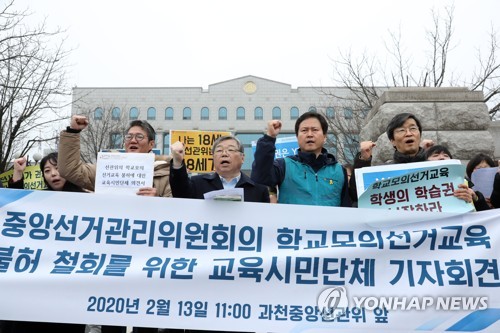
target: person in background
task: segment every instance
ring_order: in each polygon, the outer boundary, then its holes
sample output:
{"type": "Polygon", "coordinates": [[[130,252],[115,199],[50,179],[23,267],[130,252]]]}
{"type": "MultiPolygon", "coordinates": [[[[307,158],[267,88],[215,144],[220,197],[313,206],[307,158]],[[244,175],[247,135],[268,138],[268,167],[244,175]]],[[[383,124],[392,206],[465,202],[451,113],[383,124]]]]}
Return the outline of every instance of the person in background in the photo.
{"type": "Polygon", "coordinates": [[[278,191],[276,186],[271,187],[269,186],[268,186],[270,201],[270,203],[275,204],[279,203],[278,202],[278,191]]]}
{"type": "MultiPolygon", "coordinates": [[[[95,189],[96,165],[83,163],[80,159],[80,132],[86,128],[89,124],[88,119],[84,116],[72,115],[70,124],[65,131],[61,132],[59,144],[59,172],[61,176],[77,185],[93,191],[95,189]]],[[[126,153],[150,153],[155,145],[155,131],[148,122],[140,120],[135,120],[129,123],[124,144],[126,153]]],[[[146,196],[152,196],[171,197],[171,192],[168,180],[170,163],[170,157],[159,156],[155,156],[153,187],[143,187],[138,190],[137,195],[146,196]]],[[[126,333],[126,327],[122,326],[103,326],[101,328],[101,333],[126,333]]],[[[156,333],[158,329],[152,328],[133,327],[133,333],[156,333]]]]}
{"type": "Polygon", "coordinates": [[[295,128],[299,149],[296,155],[275,159],[275,145],[276,139],[282,128],[282,123],[278,120],[268,121],[266,134],[258,140],[254,157],[251,175],[251,179],[257,183],[273,187],[278,185],[278,203],[293,204],[351,207],[347,187],[348,183],[346,170],[337,161],[333,155],[328,153],[324,146],[329,125],[323,115],[310,111],[301,115],[295,123],[295,128]]]}
{"type": "Polygon", "coordinates": [[[472,176],[472,174],[476,169],[485,168],[495,167],[495,163],[492,158],[485,154],[481,153],[480,153],[476,155],[471,159],[470,159],[466,167],[466,173],[470,180],[472,176]]]}
{"type": "MultiPolygon", "coordinates": [[[[471,183],[467,176],[466,179],[466,184],[459,184],[459,189],[455,190],[454,194],[455,196],[468,202],[472,199],[476,211],[488,210],[490,208],[483,194],[479,191],[475,191],[471,188],[469,186],[471,183]]],[[[428,161],[446,160],[453,159],[452,155],[448,149],[444,146],[440,145],[435,145],[426,150],[426,157],[428,161]]]]}
{"type": "MultiPolygon", "coordinates": [[[[36,322],[12,321],[4,321],[1,333],[38,333],[42,332],[61,333],[73,332],[78,333],[85,333],[86,324],[72,324],[58,323],[36,322]]],[[[42,172],[42,176],[47,186],[47,190],[54,191],[79,192],[86,192],[80,187],[76,186],[60,176],[58,170],[58,157],[57,153],[51,153],[41,159],[40,166],[42,172]]],[[[27,165],[27,160],[24,156],[15,160],[13,164],[14,170],[12,178],[9,181],[9,188],[24,189],[24,180],[23,173],[27,165]]]]}
{"type": "Polygon", "coordinates": [[[350,180],[354,173],[354,168],[352,164],[346,163],[342,165],[346,171],[347,175],[348,183],[349,185],[350,180]]]}
{"type": "Polygon", "coordinates": [[[495,176],[494,180],[493,189],[490,199],[490,203],[493,208],[500,208],[500,169],[495,176]]]}
{"type": "MultiPolygon", "coordinates": [[[[59,171],[62,177],[77,185],[90,190],[95,190],[96,167],[94,164],[89,164],[83,163],[80,159],[80,132],[88,126],[88,121],[85,116],[73,115],[70,124],[65,131],[61,131],[59,146],[59,171]]],[[[148,122],[140,120],[134,120],[129,125],[124,143],[126,153],[150,153],[155,145],[155,131],[148,122]]],[[[168,156],[155,156],[153,187],[145,187],[138,190],[137,195],[148,196],[152,196],[171,197],[171,192],[168,180],[169,176],[170,162],[171,158],[168,156]]]]}
{"type": "Polygon", "coordinates": [[[263,185],[257,184],[241,171],[244,160],[244,151],[240,141],[233,136],[222,136],[215,141],[212,148],[212,152],[215,172],[213,173],[193,176],[189,178],[184,160],[185,152],[185,148],[184,143],[177,141],[171,147],[172,160],[170,174],[170,183],[174,197],[185,198],[203,199],[205,193],[218,190],[232,188],[243,188],[245,202],[270,202],[268,188],[263,185]]]}
{"type": "MultiPolygon", "coordinates": [[[[58,153],[53,152],[42,158],[40,162],[40,170],[41,170],[43,179],[47,187],[47,190],[55,191],[76,192],[85,192],[84,189],[68,181],[60,176],[58,169],[58,153]]],[[[27,165],[27,159],[24,157],[14,160],[13,164],[14,170],[12,178],[9,179],[9,188],[24,189],[24,171],[27,165]]]]}
{"type": "MultiPolygon", "coordinates": [[[[472,173],[477,170],[483,168],[489,168],[497,166],[495,162],[491,157],[487,155],[482,153],[478,153],[470,159],[466,167],[466,172],[468,179],[472,179],[472,173]]],[[[492,195],[496,202],[497,198],[497,195],[492,193],[489,198],[486,198],[486,201],[491,208],[499,208],[491,202],[491,197],[492,195]]],[[[495,187],[495,178],[493,181],[495,187]]],[[[500,185],[497,181],[497,186],[500,186],[500,185]]]]}

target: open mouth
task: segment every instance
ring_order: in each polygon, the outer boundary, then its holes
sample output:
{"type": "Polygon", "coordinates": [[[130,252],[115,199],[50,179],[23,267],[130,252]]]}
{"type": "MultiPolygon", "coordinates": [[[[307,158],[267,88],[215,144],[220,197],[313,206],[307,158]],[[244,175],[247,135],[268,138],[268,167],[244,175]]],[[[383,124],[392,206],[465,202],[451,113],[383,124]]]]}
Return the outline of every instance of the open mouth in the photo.
{"type": "Polygon", "coordinates": [[[226,160],[224,160],[219,163],[222,165],[226,165],[230,164],[230,162],[226,160]]]}
{"type": "Polygon", "coordinates": [[[306,144],[313,144],[316,142],[313,140],[308,140],[307,139],[306,144]]]}

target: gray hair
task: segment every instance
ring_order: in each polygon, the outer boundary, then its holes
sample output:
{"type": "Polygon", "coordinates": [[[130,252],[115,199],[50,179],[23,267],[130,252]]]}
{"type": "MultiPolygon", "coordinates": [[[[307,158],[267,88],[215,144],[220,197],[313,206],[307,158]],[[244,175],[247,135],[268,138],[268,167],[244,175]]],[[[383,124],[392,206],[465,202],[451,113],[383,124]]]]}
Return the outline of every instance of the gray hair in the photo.
{"type": "Polygon", "coordinates": [[[216,139],[212,147],[212,151],[211,149],[212,154],[214,154],[215,149],[221,142],[229,140],[233,140],[237,142],[238,150],[239,151],[242,153],[244,153],[244,149],[242,144],[241,143],[235,136],[229,135],[227,136],[222,136],[216,139]]]}

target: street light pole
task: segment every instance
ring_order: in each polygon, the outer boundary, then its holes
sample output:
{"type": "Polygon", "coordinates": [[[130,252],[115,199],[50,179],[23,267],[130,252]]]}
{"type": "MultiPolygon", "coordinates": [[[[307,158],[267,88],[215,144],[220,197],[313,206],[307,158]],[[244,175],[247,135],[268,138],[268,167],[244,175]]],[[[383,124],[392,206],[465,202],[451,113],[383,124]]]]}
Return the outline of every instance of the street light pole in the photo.
{"type": "Polygon", "coordinates": [[[35,153],[34,155],[33,153],[33,159],[35,160],[35,164],[36,166],[41,159],[42,159],[42,155],[39,153],[35,153]]]}

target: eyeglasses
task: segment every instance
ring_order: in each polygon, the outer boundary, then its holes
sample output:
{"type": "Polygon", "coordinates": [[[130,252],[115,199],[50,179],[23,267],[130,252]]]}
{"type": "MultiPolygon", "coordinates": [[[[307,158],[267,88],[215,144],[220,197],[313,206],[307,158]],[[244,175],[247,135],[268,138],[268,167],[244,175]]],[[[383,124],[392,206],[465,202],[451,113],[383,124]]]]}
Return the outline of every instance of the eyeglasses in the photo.
{"type": "Polygon", "coordinates": [[[410,131],[410,133],[415,134],[418,132],[419,132],[419,128],[416,126],[412,126],[408,128],[398,128],[394,130],[394,133],[398,135],[404,135],[408,132],[406,131],[410,131]]]}
{"type": "Polygon", "coordinates": [[[126,134],[124,137],[126,142],[127,141],[131,141],[135,136],[136,141],[141,141],[146,137],[143,134],[139,133],[135,134],[126,134]]]}
{"type": "Polygon", "coordinates": [[[214,154],[217,155],[222,155],[225,150],[228,154],[232,155],[237,153],[241,153],[242,152],[235,147],[228,147],[226,148],[218,147],[214,150],[214,154]]]}

